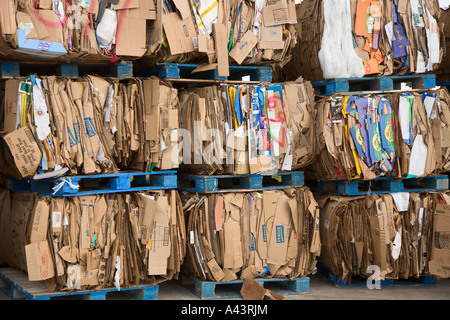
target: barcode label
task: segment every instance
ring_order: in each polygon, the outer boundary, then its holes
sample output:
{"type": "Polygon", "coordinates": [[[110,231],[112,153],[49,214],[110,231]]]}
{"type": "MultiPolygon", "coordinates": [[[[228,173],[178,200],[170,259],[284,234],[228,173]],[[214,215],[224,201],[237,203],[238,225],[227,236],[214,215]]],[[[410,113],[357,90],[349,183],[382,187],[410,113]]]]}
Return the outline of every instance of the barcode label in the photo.
{"type": "Polygon", "coordinates": [[[169,240],[169,227],[164,227],[164,231],[163,246],[169,246],[170,241],[169,240]]]}

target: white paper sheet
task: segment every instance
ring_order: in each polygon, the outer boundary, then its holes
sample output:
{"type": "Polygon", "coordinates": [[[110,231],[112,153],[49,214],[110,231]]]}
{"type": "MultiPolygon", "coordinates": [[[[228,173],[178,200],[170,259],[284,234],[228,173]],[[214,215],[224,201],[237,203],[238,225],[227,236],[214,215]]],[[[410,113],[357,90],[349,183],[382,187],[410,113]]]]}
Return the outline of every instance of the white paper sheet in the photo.
{"type": "Polygon", "coordinates": [[[409,170],[408,175],[415,176],[419,176],[425,174],[425,169],[427,154],[427,148],[424,142],[422,135],[418,134],[414,140],[414,143],[411,152],[409,170]]]}
{"type": "Polygon", "coordinates": [[[33,87],[33,101],[34,119],[36,127],[36,132],[38,139],[42,141],[46,139],[51,132],[50,125],[50,121],[46,101],[42,89],[41,85],[40,80],[36,79],[36,82],[33,87]]]}
{"type": "Polygon", "coordinates": [[[433,107],[436,99],[434,97],[430,96],[426,96],[426,98],[424,100],[424,104],[426,111],[427,116],[430,118],[433,107]]]}
{"type": "Polygon", "coordinates": [[[402,228],[399,228],[401,229],[397,232],[393,242],[392,255],[393,259],[396,260],[397,260],[400,254],[401,246],[401,234],[402,228]]]}
{"type": "Polygon", "coordinates": [[[400,192],[396,193],[391,193],[391,197],[392,196],[396,207],[399,212],[403,212],[408,210],[409,202],[409,192],[400,192]]]}
{"type": "Polygon", "coordinates": [[[439,0],[439,5],[441,9],[446,10],[450,8],[450,0],[439,0]]]}
{"type": "Polygon", "coordinates": [[[438,29],[437,22],[429,12],[427,8],[427,14],[429,22],[429,27],[426,31],[427,35],[427,41],[429,57],[429,64],[434,64],[439,63],[440,50],[439,39],[439,34],[438,29]]]}
{"type": "Polygon", "coordinates": [[[385,29],[387,37],[388,37],[389,43],[391,46],[392,48],[392,41],[393,27],[393,23],[392,21],[390,22],[385,25],[385,29]]]}

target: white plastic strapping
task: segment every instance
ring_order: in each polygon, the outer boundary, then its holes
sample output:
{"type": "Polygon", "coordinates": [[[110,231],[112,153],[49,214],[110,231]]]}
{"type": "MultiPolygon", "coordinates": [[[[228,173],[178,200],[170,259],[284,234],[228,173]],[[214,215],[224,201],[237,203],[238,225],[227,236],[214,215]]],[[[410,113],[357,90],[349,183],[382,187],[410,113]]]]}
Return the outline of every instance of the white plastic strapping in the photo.
{"type": "Polygon", "coordinates": [[[66,183],[73,189],[79,190],[79,185],[77,184],[72,183],[72,181],[70,177],[68,178],[61,178],[57,180],[57,184],[52,188],[53,190],[53,195],[55,195],[63,186],[66,183]]]}
{"type": "Polygon", "coordinates": [[[353,47],[351,23],[350,4],[349,0],[324,0],[324,27],[321,46],[318,55],[324,79],[356,77],[363,77],[365,73],[363,62],[357,55],[353,47]]]}

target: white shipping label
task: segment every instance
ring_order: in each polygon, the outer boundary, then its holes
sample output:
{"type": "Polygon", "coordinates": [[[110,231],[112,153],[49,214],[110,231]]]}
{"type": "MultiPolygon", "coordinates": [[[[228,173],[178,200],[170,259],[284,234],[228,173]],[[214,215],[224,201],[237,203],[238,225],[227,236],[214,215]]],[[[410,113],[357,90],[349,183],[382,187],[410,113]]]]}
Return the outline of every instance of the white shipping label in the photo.
{"type": "Polygon", "coordinates": [[[52,228],[59,228],[61,227],[62,217],[62,213],[60,212],[56,212],[56,211],[52,213],[52,228]]]}

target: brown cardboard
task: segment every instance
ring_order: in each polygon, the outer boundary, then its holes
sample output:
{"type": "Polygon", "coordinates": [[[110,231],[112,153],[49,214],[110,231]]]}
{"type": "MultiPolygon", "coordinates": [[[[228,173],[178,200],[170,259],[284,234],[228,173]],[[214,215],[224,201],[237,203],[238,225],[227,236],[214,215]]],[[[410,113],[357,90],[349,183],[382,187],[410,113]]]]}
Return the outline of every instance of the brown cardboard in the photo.
{"type": "Polygon", "coordinates": [[[262,49],[282,49],[284,46],[283,36],[282,32],[283,28],[282,25],[270,26],[266,26],[262,25],[260,31],[260,36],[259,47],[262,49]]]}
{"type": "Polygon", "coordinates": [[[169,258],[171,242],[169,235],[169,213],[170,209],[167,197],[158,197],[157,202],[156,209],[152,226],[151,243],[149,250],[149,256],[148,275],[163,275],[167,274],[167,259],[169,258]]]}
{"type": "Polygon", "coordinates": [[[25,246],[27,264],[28,278],[29,281],[37,281],[49,279],[54,276],[54,265],[51,256],[51,254],[47,240],[41,242],[31,243],[25,246]]]}
{"type": "Polygon", "coordinates": [[[227,46],[228,42],[227,32],[225,24],[215,23],[213,25],[213,30],[215,37],[215,46],[217,55],[218,71],[218,76],[229,76],[228,52],[227,46]]]}
{"type": "Polygon", "coordinates": [[[169,44],[171,54],[173,55],[192,52],[196,50],[194,44],[194,40],[197,36],[194,24],[191,16],[183,20],[177,13],[173,12],[174,13],[164,14],[162,17],[162,22],[169,44]]]}
{"type": "Polygon", "coordinates": [[[15,130],[15,128],[17,113],[18,95],[19,95],[18,91],[21,80],[14,79],[10,79],[5,82],[5,104],[4,111],[5,109],[4,118],[4,126],[3,131],[9,133],[15,130]]]}
{"type": "Polygon", "coordinates": [[[188,18],[191,17],[191,11],[190,7],[189,2],[188,0],[174,0],[174,3],[177,9],[180,13],[183,20],[188,18]]]}
{"type": "MultiPolygon", "coordinates": [[[[38,10],[36,14],[36,19],[43,21],[45,21],[45,25],[48,35],[44,37],[40,36],[39,31],[38,32],[39,39],[47,41],[63,43],[63,28],[60,21],[59,17],[55,14],[53,10],[38,10]]],[[[37,24],[33,23],[35,28],[37,24]]]]}
{"type": "Polygon", "coordinates": [[[291,214],[291,208],[289,205],[289,199],[285,194],[281,194],[277,200],[275,211],[269,213],[269,215],[274,215],[273,223],[271,229],[269,241],[269,245],[267,255],[267,261],[269,264],[284,265],[287,261],[287,252],[289,240],[291,224],[292,219],[291,214]]]}
{"type": "Polygon", "coordinates": [[[38,8],[41,9],[49,10],[52,9],[52,0],[39,0],[38,3],[38,8]]]}
{"type": "Polygon", "coordinates": [[[12,161],[11,165],[14,165],[19,175],[23,178],[34,175],[40,163],[42,155],[41,151],[36,142],[31,131],[27,126],[10,133],[3,137],[4,140],[8,148],[8,151],[12,157],[12,161]]]}
{"type": "Polygon", "coordinates": [[[258,41],[257,37],[253,34],[253,32],[249,30],[245,34],[234,46],[232,50],[231,50],[229,54],[238,64],[242,64],[242,63],[252,50],[254,48],[258,41]]]}
{"type": "Polygon", "coordinates": [[[315,263],[318,252],[314,251],[310,246],[312,235],[309,230],[313,217],[305,208],[311,205],[315,208],[316,203],[312,198],[311,192],[306,188],[264,191],[264,193],[254,192],[224,193],[219,197],[210,194],[200,199],[196,195],[187,202],[185,210],[188,218],[187,231],[191,235],[189,243],[190,250],[186,260],[189,266],[186,270],[200,278],[215,281],[230,281],[237,278],[244,279],[253,279],[263,276],[278,278],[304,276],[315,271],[315,263]],[[214,219],[218,219],[216,201],[223,201],[224,210],[223,217],[223,228],[217,231],[214,219]],[[210,274],[212,265],[216,267],[216,271],[220,278],[210,274]],[[281,242],[276,239],[285,238],[281,242]],[[305,266],[297,269],[300,264],[305,266]]]}
{"type": "Polygon", "coordinates": [[[141,207],[144,211],[140,216],[140,220],[139,220],[141,235],[140,239],[142,244],[146,245],[150,239],[150,235],[153,224],[154,214],[156,207],[156,202],[153,197],[139,192],[138,196],[141,200],[141,207]]]}
{"type": "Polygon", "coordinates": [[[45,241],[47,239],[47,235],[49,216],[50,206],[48,202],[42,197],[38,197],[35,202],[30,219],[29,230],[29,241],[32,243],[45,241]]]}
{"type": "Polygon", "coordinates": [[[265,6],[263,9],[263,17],[264,25],[267,26],[281,25],[282,24],[291,23],[293,24],[298,22],[295,15],[295,5],[293,1],[287,0],[273,0],[271,1],[267,1],[265,6]]]}
{"type": "Polygon", "coordinates": [[[120,56],[124,56],[141,57],[147,51],[146,44],[146,33],[147,27],[145,19],[132,19],[126,17],[126,12],[120,11],[117,13],[118,23],[116,33],[116,54],[120,56]]]}
{"type": "Polygon", "coordinates": [[[262,286],[254,279],[245,279],[240,292],[244,300],[282,300],[286,299],[282,296],[270,290],[266,289],[262,286]]]}
{"type": "Polygon", "coordinates": [[[159,102],[161,93],[160,92],[159,79],[147,79],[143,81],[144,90],[145,112],[146,117],[145,128],[145,136],[146,140],[150,141],[150,151],[158,151],[160,142],[159,136],[160,128],[160,106],[159,102]]]}
{"type": "Polygon", "coordinates": [[[114,5],[114,9],[117,10],[126,9],[139,8],[140,6],[140,1],[138,0],[119,0],[119,3],[114,5]]]}
{"type": "Polygon", "coordinates": [[[137,8],[132,8],[127,10],[129,15],[128,16],[129,18],[138,19],[152,20],[156,20],[156,9],[153,1],[139,0],[139,7],[137,8]]]}
{"type": "Polygon", "coordinates": [[[439,203],[436,207],[433,219],[433,227],[432,240],[431,257],[429,263],[428,263],[430,274],[437,277],[447,278],[450,277],[450,249],[448,245],[448,241],[450,234],[450,205],[443,204],[439,203]]]}
{"type": "Polygon", "coordinates": [[[17,27],[19,29],[23,29],[24,27],[26,31],[27,30],[26,38],[29,39],[37,39],[38,37],[37,33],[33,24],[33,22],[30,16],[26,13],[21,11],[17,11],[16,15],[17,27]]]}
{"type": "Polygon", "coordinates": [[[0,5],[0,29],[3,35],[13,35],[15,34],[17,30],[15,18],[15,5],[14,0],[7,0],[2,2],[0,5]]]}

